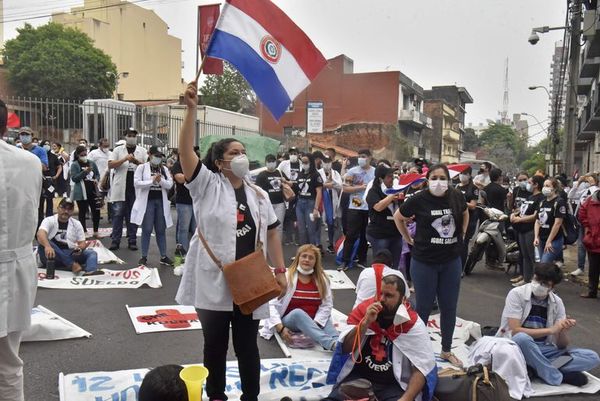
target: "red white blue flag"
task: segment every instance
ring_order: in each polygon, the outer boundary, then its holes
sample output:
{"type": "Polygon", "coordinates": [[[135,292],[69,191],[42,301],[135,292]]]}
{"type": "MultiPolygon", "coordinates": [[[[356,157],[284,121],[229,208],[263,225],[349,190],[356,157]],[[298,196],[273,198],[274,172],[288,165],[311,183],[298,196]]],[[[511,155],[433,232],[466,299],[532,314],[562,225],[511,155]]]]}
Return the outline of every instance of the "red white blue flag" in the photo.
{"type": "Polygon", "coordinates": [[[257,95],[277,120],[282,116],[296,96],[310,84],[328,62],[308,37],[291,19],[269,0],[227,0],[222,11],[207,52],[207,56],[226,60],[236,68],[246,79],[257,95]]]}

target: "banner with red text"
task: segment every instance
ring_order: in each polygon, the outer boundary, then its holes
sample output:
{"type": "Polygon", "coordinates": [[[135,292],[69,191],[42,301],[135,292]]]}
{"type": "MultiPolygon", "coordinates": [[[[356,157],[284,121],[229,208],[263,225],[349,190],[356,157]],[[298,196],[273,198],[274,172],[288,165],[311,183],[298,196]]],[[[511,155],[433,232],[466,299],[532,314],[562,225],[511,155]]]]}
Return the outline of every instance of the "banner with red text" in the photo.
{"type": "MultiPolygon", "coordinates": [[[[208,5],[198,6],[198,39],[197,43],[199,47],[200,55],[200,59],[202,59],[208,47],[210,39],[220,15],[220,11],[219,4],[208,5]]],[[[203,69],[203,74],[212,74],[219,75],[223,74],[223,60],[211,57],[207,57],[204,62],[203,69]]]]}
{"type": "Polygon", "coordinates": [[[77,275],[69,271],[56,270],[54,279],[50,280],[46,278],[46,273],[45,269],[38,269],[38,287],[44,288],[61,289],[98,289],[127,288],[134,289],[146,285],[152,288],[159,288],[163,286],[157,269],[140,266],[135,268],[124,270],[118,270],[100,269],[105,273],[101,275],[87,276],[77,275]]]}
{"type": "Polygon", "coordinates": [[[127,310],[135,330],[137,334],[172,331],[191,330],[197,330],[202,329],[196,310],[193,306],[172,305],[168,306],[157,306],[131,307],[126,305],[127,310]]]}

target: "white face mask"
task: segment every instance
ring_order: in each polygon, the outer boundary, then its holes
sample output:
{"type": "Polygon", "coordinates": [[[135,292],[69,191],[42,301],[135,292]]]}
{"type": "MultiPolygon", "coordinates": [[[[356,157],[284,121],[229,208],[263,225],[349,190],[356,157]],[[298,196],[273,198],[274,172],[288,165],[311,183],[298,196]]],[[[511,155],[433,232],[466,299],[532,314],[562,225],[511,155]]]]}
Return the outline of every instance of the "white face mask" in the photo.
{"type": "Polygon", "coordinates": [[[50,151],[51,147],[50,149],[50,145],[44,145],[43,147],[45,151],[50,151]]]}
{"type": "Polygon", "coordinates": [[[20,139],[22,144],[25,145],[27,145],[31,143],[32,141],[32,136],[30,135],[20,135],[20,139]]]}
{"type": "Polygon", "coordinates": [[[358,158],[358,165],[361,167],[365,167],[367,164],[367,159],[365,158],[358,158]]]}
{"type": "Polygon", "coordinates": [[[298,162],[298,156],[296,155],[290,155],[289,158],[290,162],[294,163],[298,162]]]}
{"type": "Polygon", "coordinates": [[[155,166],[157,166],[162,163],[162,159],[161,157],[153,156],[151,159],[150,163],[155,166]]]}
{"type": "Polygon", "coordinates": [[[448,189],[448,181],[446,180],[433,180],[429,181],[429,190],[431,194],[435,196],[440,197],[444,195],[448,189]]]}
{"type": "Polygon", "coordinates": [[[310,164],[307,164],[303,163],[302,166],[302,170],[303,168],[304,172],[308,173],[310,169],[310,164]]]}
{"type": "Polygon", "coordinates": [[[128,146],[135,146],[137,143],[137,138],[135,137],[126,137],[125,139],[127,147],[128,146]]]}
{"type": "Polygon", "coordinates": [[[78,159],[79,161],[83,163],[87,163],[87,157],[85,156],[80,156],[78,159]]]}
{"type": "Polygon", "coordinates": [[[332,164],[330,163],[324,163],[323,166],[324,171],[328,172],[331,171],[332,167],[332,164]]]}
{"type": "Polygon", "coordinates": [[[466,174],[459,174],[459,179],[462,184],[467,184],[470,180],[470,175],[466,174]]]}
{"type": "Polygon", "coordinates": [[[249,160],[246,154],[241,154],[236,156],[230,160],[231,170],[236,177],[240,178],[244,178],[248,174],[249,170],[249,160]]]}
{"type": "Polygon", "coordinates": [[[533,295],[539,298],[543,298],[547,297],[551,289],[549,287],[542,285],[542,284],[532,280],[531,285],[533,295]]]}
{"type": "Polygon", "coordinates": [[[519,183],[519,187],[523,190],[527,190],[528,182],[526,181],[520,181],[519,183]]]}
{"type": "Polygon", "coordinates": [[[553,193],[553,189],[548,187],[543,187],[542,190],[542,194],[547,197],[551,196],[553,193]]]}
{"type": "Polygon", "coordinates": [[[299,266],[298,265],[298,270],[297,268],[298,273],[306,276],[311,275],[313,274],[314,270],[314,268],[308,269],[310,270],[305,270],[303,267],[299,266]]]}
{"type": "Polygon", "coordinates": [[[274,171],[276,167],[276,162],[267,162],[266,165],[267,170],[272,171],[274,171]]]}
{"type": "Polygon", "coordinates": [[[526,188],[525,189],[529,192],[533,192],[533,185],[531,183],[527,182],[526,184],[526,188]]]}

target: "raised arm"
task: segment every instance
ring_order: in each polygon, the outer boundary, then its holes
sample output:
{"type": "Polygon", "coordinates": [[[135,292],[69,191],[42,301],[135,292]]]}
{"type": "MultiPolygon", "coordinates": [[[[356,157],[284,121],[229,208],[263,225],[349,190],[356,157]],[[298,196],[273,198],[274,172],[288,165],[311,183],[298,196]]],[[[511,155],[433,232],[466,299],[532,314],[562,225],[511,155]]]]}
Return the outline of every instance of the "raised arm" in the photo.
{"type": "Polygon", "coordinates": [[[197,82],[190,82],[184,95],[184,101],[187,107],[184,119],[179,136],[179,158],[184,175],[187,181],[191,179],[199,161],[198,157],[194,151],[195,123],[196,125],[198,96],[197,93],[197,82]]]}

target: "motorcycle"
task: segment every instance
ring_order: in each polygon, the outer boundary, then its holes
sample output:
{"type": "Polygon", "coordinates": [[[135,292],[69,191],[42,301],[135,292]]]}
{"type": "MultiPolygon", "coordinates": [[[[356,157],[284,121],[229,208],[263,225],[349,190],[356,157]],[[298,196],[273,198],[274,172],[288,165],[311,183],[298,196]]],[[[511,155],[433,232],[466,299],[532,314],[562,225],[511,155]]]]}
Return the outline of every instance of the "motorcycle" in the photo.
{"type": "Polygon", "coordinates": [[[500,229],[500,223],[504,221],[508,220],[508,215],[497,209],[478,206],[485,214],[488,218],[480,224],[473,246],[468,255],[465,265],[464,271],[465,275],[470,275],[476,264],[480,261],[487,249],[488,255],[488,260],[498,264],[508,263],[507,272],[518,263],[519,255],[518,244],[514,238],[510,238],[510,236],[504,237],[500,229]]]}

